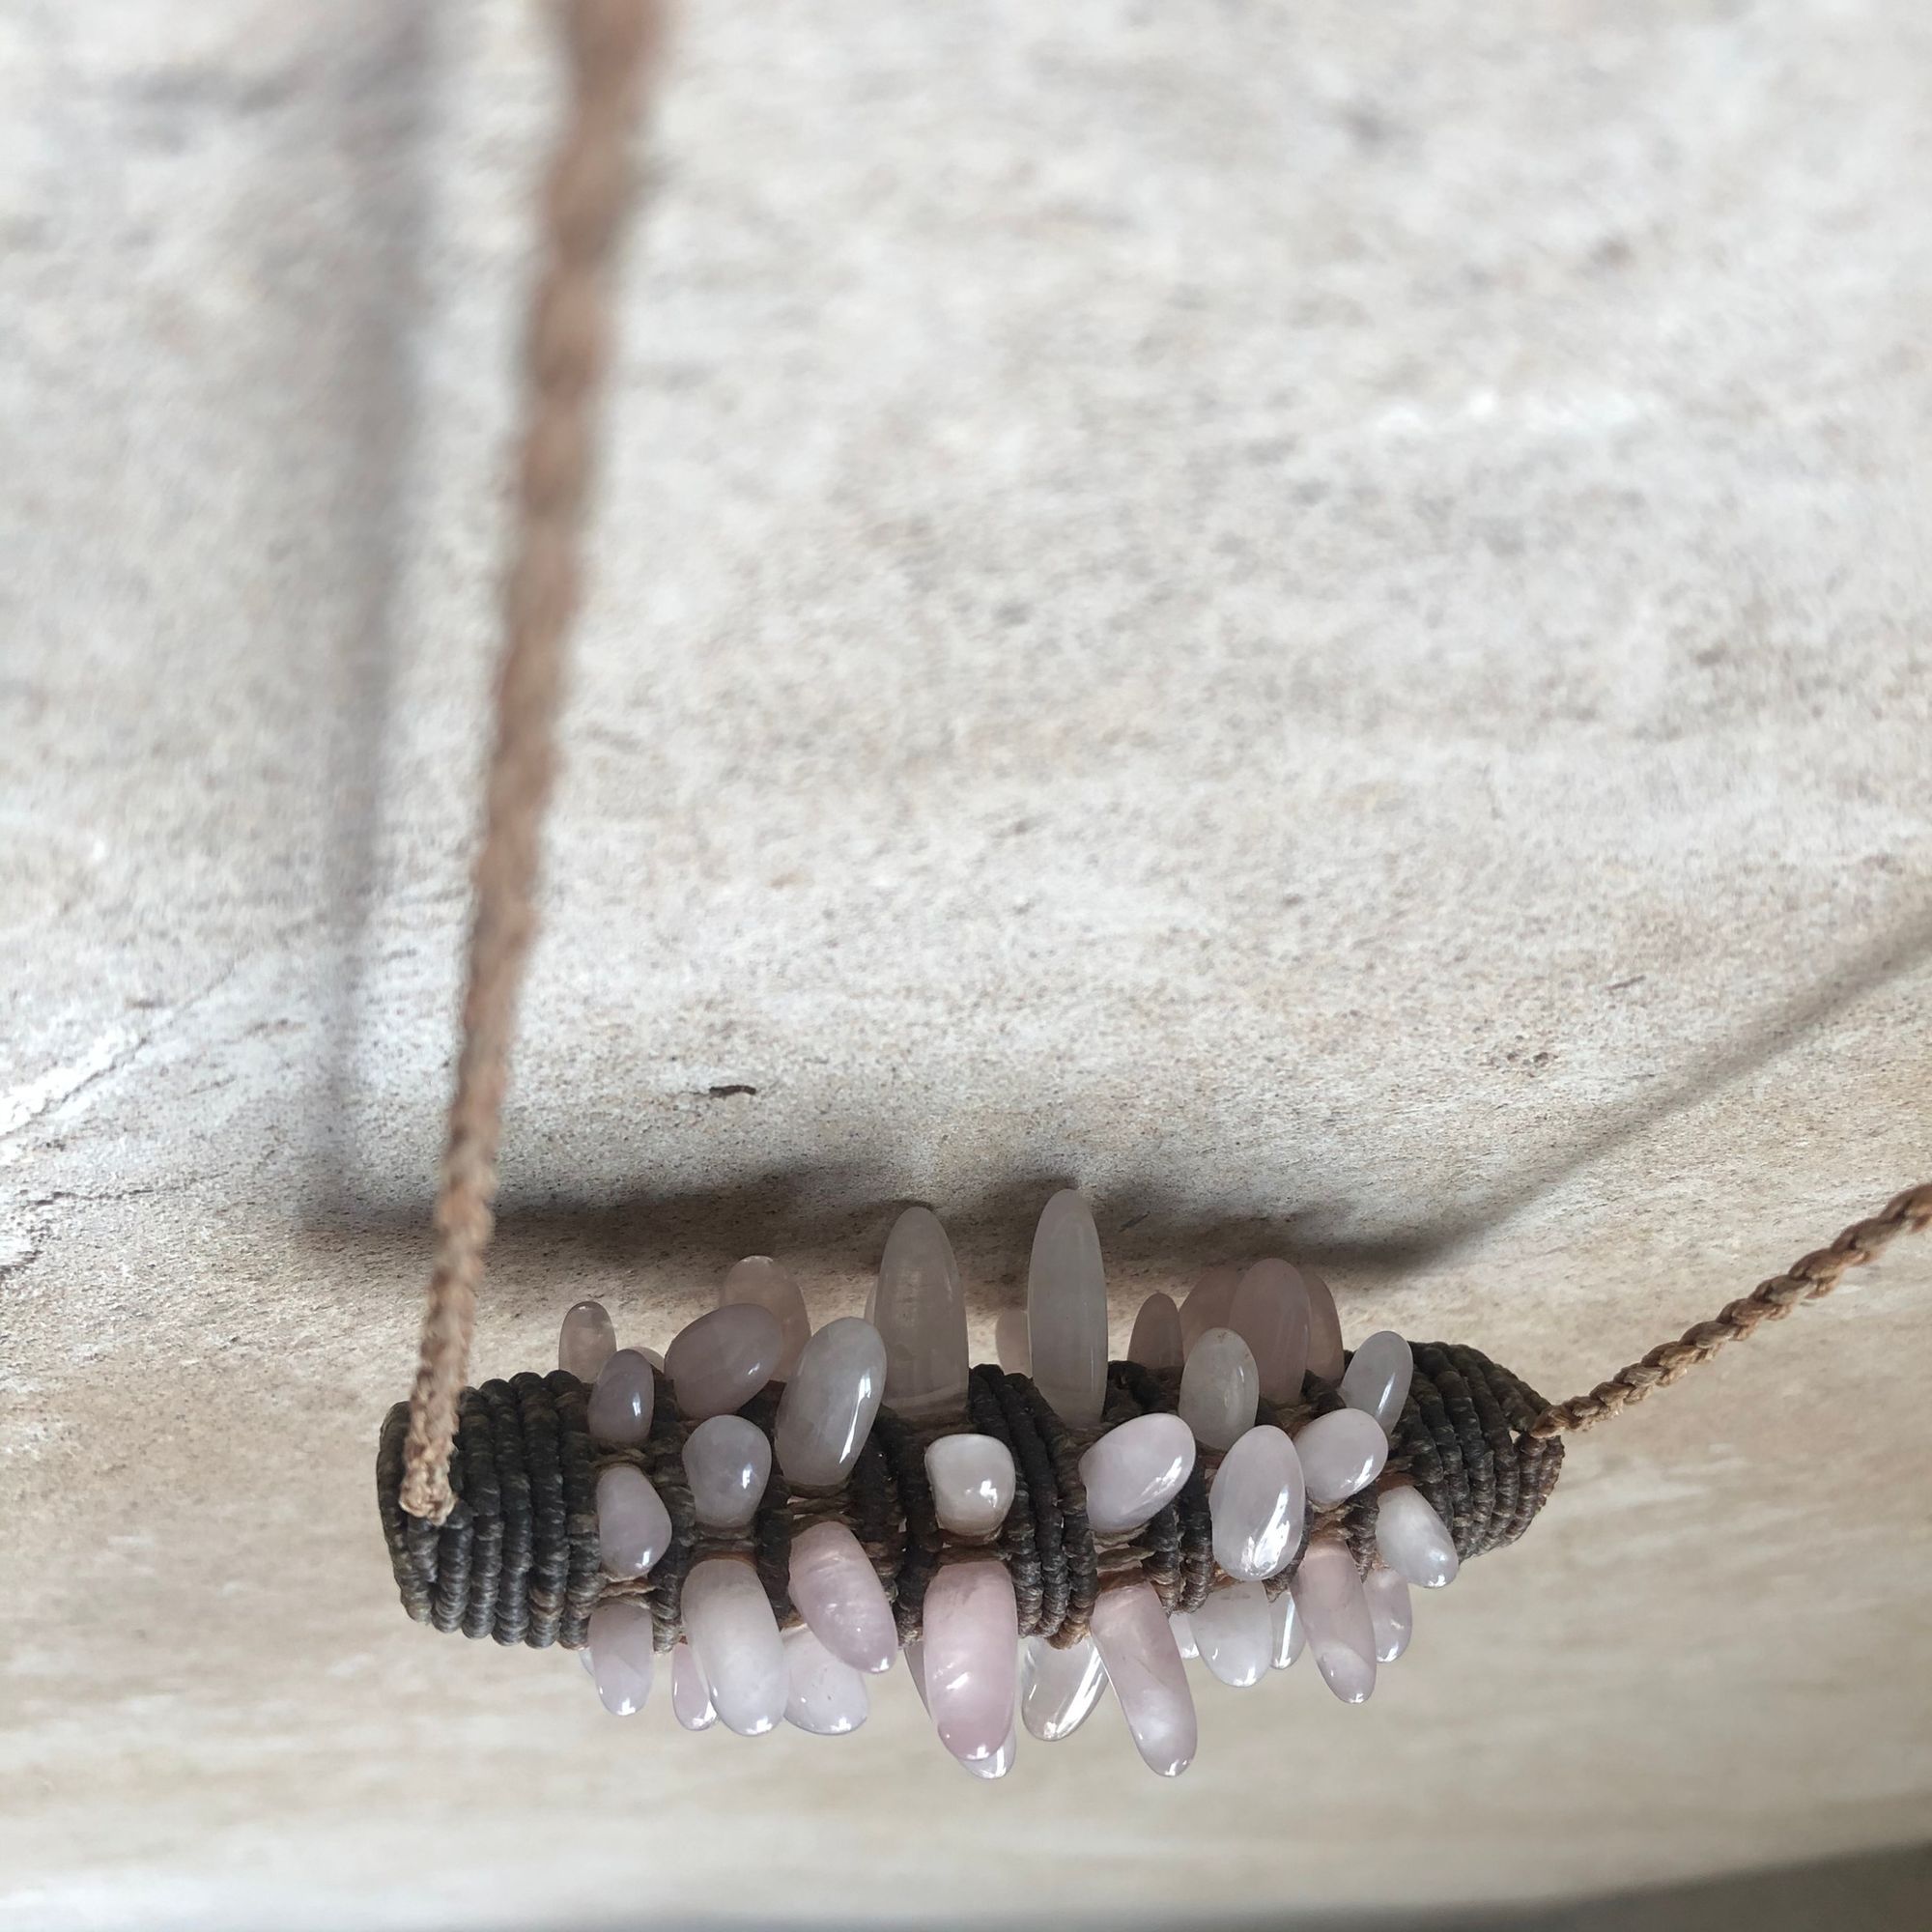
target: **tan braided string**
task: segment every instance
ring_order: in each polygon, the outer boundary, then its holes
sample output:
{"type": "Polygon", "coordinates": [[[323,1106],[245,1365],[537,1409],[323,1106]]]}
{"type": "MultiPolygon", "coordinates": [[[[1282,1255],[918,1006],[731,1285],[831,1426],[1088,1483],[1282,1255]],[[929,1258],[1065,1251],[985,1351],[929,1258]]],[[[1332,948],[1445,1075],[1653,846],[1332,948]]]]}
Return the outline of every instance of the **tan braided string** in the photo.
{"type": "Polygon", "coordinates": [[[453,1506],[448,1473],[459,1396],[466,1381],[477,1290],[493,1227],[500,1118],[517,1001],[534,931],[541,820],[552,783],[565,641],[578,606],[583,508],[591,469],[593,410],[610,352],[607,277],[631,188],[631,139],[643,89],[665,37],[662,0],[567,0],[559,10],[572,75],[572,103],[543,194],[544,260],[528,325],[525,365],[527,390],[510,563],[503,597],[504,640],[496,696],[496,737],[488,772],[484,834],[473,870],[474,896],[458,1067],[435,1216],[436,1251],[410,1408],[401,1506],[415,1518],[440,1523],[453,1506]]]}

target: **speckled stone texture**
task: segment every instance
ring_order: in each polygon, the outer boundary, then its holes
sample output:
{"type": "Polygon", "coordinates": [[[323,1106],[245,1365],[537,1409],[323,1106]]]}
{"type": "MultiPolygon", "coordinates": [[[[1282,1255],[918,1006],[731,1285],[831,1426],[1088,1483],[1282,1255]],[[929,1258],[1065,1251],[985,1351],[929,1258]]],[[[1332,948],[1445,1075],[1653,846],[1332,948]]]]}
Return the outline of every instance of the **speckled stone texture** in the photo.
{"type": "MultiPolygon", "coordinates": [[[[900,1208],[927,1201],[952,1232],[981,1358],[1056,1185],[1088,1190],[1105,1245],[1116,1354],[1143,1293],[1271,1252],[1320,1266],[1349,1328],[1463,1339],[1565,1396],[1925,1176],[1932,943],[1927,423],[1932,417],[1932,14],[1892,0],[1542,0],[860,7],[692,7],[662,128],[659,210],[630,267],[609,463],[476,1365],[546,1368],[572,1300],[606,1300],[622,1345],[662,1347],[745,1253],[781,1259],[821,1320],[853,1313],[900,1208]]],[[[890,1917],[915,1885],[1015,1920],[1496,1903],[1717,1875],[1916,1840],[1932,1813],[1932,1529],[1905,1473],[1932,1466],[1932,1407],[1904,1394],[1926,1339],[1932,1255],[1906,1244],[1882,1267],[1576,1448],[1533,1535],[1419,1603],[1415,1644],[1364,1711],[1344,1710],[1300,1667],[1236,1697],[1202,1680],[1200,1761],[1176,1786],[1146,1776],[1113,1709],[983,1789],[963,1780],[895,1672],[858,1740],[687,1738],[668,1701],[613,1725],[570,1660],[432,1637],[398,1611],[370,1498],[377,1421],[407,1385],[449,1059],[532,180],[555,98],[537,7],[80,0],[0,18],[0,1914],[38,1927],[499,1927],[573,1921],[635,1894],[660,1918],[835,1896],[854,1920],[890,1917]]]]}

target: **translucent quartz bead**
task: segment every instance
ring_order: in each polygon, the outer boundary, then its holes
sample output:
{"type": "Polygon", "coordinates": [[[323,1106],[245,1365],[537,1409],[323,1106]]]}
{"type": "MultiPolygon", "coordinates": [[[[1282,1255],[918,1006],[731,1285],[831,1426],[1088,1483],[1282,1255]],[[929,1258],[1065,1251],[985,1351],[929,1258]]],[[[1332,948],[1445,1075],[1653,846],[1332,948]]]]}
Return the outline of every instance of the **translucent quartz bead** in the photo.
{"type": "Polygon", "coordinates": [[[1191,1621],[1186,1612],[1177,1611],[1170,1616],[1169,1623],[1179,1653],[1185,1662],[1198,1660],[1200,1653],[1192,1632],[1191,1621]]]}
{"type": "Polygon", "coordinates": [[[1011,1769],[1016,1757],[1017,1732],[1010,1722],[1006,1739],[997,1750],[985,1757],[960,1761],[968,1772],[980,1778],[989,1780],[1005,1777],[1011,1769]]]}
{"type": "Polygon", "coordinates": [[[999,1438],[970,1432],[944,1435],[929,1443],[923,1459],[940,1527],[956,1536],[992,1536],[1003,1523],[1016,1492],[1016,1471],[1011,1452],[999,1438]]]}
{"type": "Polygon", "coordinates": [[[587,1406],[587,1431],[595,1441],[619,1446],[635,1446],[648,1439],[654,1405],[655,1375],[646,1357],[639,1350],[622,1350],[610,1355],[594,1380],[587,1406]]]}
{"type": "Polygon", "coordinates": [[[970,1365],[964,1292],[957,1264],[942,1224],[928,1208],[915,1206],[901,1212],[886,1242],[874,1293],[872,1319],[885,1344],[885,1399],[895,1412],[916,1423],[955,1419],[964,1415],[970,1365]]]}
{"type": "Polygon", "coordinates": [[[1049,1199],[1036,1231],[1031,1255],[1028,1293],[1029,1350],[1034,1383],[1060,1418],[1071,1428],[1090,1428],[1100,1422],[1104,1401],[1108,1350],[1108,1314],[1101,1248],[1090,1207],[1076,1191],[1065,1188],[1049,1199]]]}
{"type": "Polygon", "coordinates": [[[1259,1373],[1248,1344],[1231,1329],[1216,1327],[1204,1331],[1188,1352],[1178,1398],[1179,1413],[1203,1447],[1225,1452],[1255,1424],[1260,1387],[1259,1373]]]}
{"type": "Polygon", "coordinates": [[[843,1523],[823,1520],[794,1538],[789,1557],[789,1592],[801,1616],[833,1655],[859,1670],[875,1673],[889,1670],[897,1650],[897,1632],[892,1609],[874,1567],[855,1534],[843,1523]]]}
{"type": "Polygon", "coordinates": [[[753,1521],[768,1485],[772,1463],[771,1444],[764,1433],[744,1417],[728,1414],[711,1417],[694,1429],[683,1446],[683,1462],[697,1522],[706,1528],[741,1529],[753,1521]]]}
{"type": "Polygon", "coordinates": [[[1009,1375],[1031,1376],[1031,1358],[1028,1338],[1028,1319],[1025,1309],[1008,1309],[1000,1312],[996,1320],[995,1350],[998,1365],[1009,1375]]]}
{"type": "Polygon", "coordinates": [[[801,1292],[791,1272],[771,1257],[755,1256],[743,1259],[728,1270],[720,1291],[719,1306],[745,1304],[763,1307],[779,1321],[781,1331],[781,1352],[772,1372],[775,1378],[789,1379],[810,1332],[810,1317],[801,1292]]]}
{"type": "Polygon", "coordinates": [[[1214,1678],[1234,1688],[1247,1688],[1259,1682],[1267,1671],[1273,1649],[1272,1618],[1265,1591],[1260,1582],[1245,1582],[1210,1591],[1202,1605],[1190,1614],[1190,1624],[1202,1662],[1214,1678]]]}
{"type": "Polygon", "coordinates": [[[676,1721],[687,1731],[701,1731],[710,1728],[717,1721],[717,1713],[702,1676],[687,1641],[679,1641],[673,1648],[671,1656],[671,1703],[676,1721]]]}
{"type": "Polygon", "coordinates": [[[1056,1742],[1071,1735],[1094,1710],[1108,1685],[1097,1648],[1090,1635],[1064,1649],[1055,1648],[1046,1638],[1036,1636],[1023,1639],[1020,1661],[1020,1716],[1028,1734],[1043,1742],[1056,1742]]]}
{"type": "Polygon", "coordinates": [[[1339,1382],[1345,1371],[1346,1357],[1341,1322],[1333,1295],[1324,1280],[1318,1274],[1302,1268],[1301,1277],[1310,1301],[1310,1337],[1307,1373],[1326,1382],[1339,1382]]]}
{"type": "Polygon", "coordinates": [[[790,1484],[804,1488],[831,1487],[844,1481],[869,1435],[884,1390],[887,1355],[878,1330],[862,1319],[850,1316],[833,1321],[811,1336],[779,1404],[772,1440],[779,1465],[790,1484]]]}
{"type": "Polygon", "coordinates": [[[1297,1271],[1281,1260],[1264,1260],[1246,1270],[1240,1278],[1226,1323],[1247,1342],[1259,1368],[1261,1396],[1273,1403],[1287,1403],[1300,1396],[1308,1353],[1310,1323],[1308,1296],[1297,1271]]]}
{"type": "Polygon", "coordinates": [[[613,1577],[639,1577],[647,1574],[669,1547],[672,1529],[668,1514],[650,1480],[635,1465],[623,1463],[605,1468],[596,1479],[595,1498],[600,1553],[604,1569],[613,1577]]]}
{"type": "Polygon", "coordinates": [[[943,1744],[954,1757],[968,1763],[997,1755],[1012,1728],[1017,1683],[1018,1621],[1012,1583],[1004,1562],[977,1560],[943,1566],[928,1587],[923,1605],[923,1681],[930,1714],[943,1744]]]}
{"type": "Polygon", "coordinates": [[[1413,1626],[1411,1602],[1406,1581],[1392,1569],[1378,1566],[1371,1570],[1362,1586],[1371,1620],[1377,1659],[1384,1664],[1400,1659],[1410,1643],[1413,1626]]]}
{"type": "Polygon", "coordinates": [[[599,1604],[589,1617],[587,1646],[590,1671],[601,1702],[611,1715],[629,1716],[643,1708],[650,1691],[654,1663],[654,1632],[650,1612],[643,1604],[615,1598],[599,1604]]]}
{"type": "Polygon", "coordinates": [[[789,1695],[789,1680],[783,1645],[765,1591],[751,1563],[732,1557],[710,1557],[696,1563],[683,1584],[681,1603],[687,1637],[717,1714],[728,1729],[745,1736],[764,1735],[784,1718],[789,1695]]]}
{"type": "Polygon", "coordinates": [[[1157,1292],[1144,1299],[1135,1319],[1126,1358],[1152,1371],[1179,1370],[1183,1357],[1179,1310],[1170,1295],[1157,1292]]]}
{"type": "Polygon", "coordinates": [[[1355,1351],[1340,1383],[1340,1395],[1349,1406],[1371,1416],[1385,1433],[1392,1433],[1402,1413],[1411,1382],[1413,1363],[1410,1344],[1394,1331],[1379,1331],[1366,1338],[1355,1351]]]}
{"type": "Polygon", "coordinates": [[[763,1306],[738,1302],[698,1316],[671,1341],[665,1359],[677,1406],[684,1418],[694,1422],[739,1409],[770,1380],[782,1351],[782,1333],[779,1319],[763,1306]]]}
{"type": "Polygon", "coordinates": [[[1337,1697],[1348,1703],[1363,1702],[1374,1690],[1377,1663],[1375,1639],[1368,1606],[1351,1553],[1338,1536],[1324,1535],[1311,1541],[1292,1582],[1295,1605],[1321,1675],[1337,1697]]]}
{"type": "Polygon", "coordinates": [[[1270,1606],[1272,1636],[1271,1666],[1277,1669],[1290,1668],[1302,1653],[1306,1634],[1295,1606],[1293,1591],[1284,1589],[1274,1598],[1270,1606]]]}
{"type": "Polygon", "coordinates": [[[1183,1351],[1190,1351],[1208,1328],[1227,1327],[1234,1298],[1240,1277],[1240,1270],[1232,1264],[1210,1265],[1201,1273],[1179,1308],[1183,1351]]]}
{"type": "Polygon", "coordinates": [[[1417,1489],[1405,1485],[1384,1490],[1378,1497],[1377,1543],[1381,1561],[1411,1584],[1427,1588],[1442,1587],[1454,1579],[1461,1564],[1453,1538],[1437,1513],[1417,1489]]]}
{"type": "Polygon", "coordinates": [[[563,1318],[559,1335],[558,1367],[586,1384],[592,1384],[615,1348],[614,1325],[606,1308],[597,1300],[585,1300],[573,1305],[563,1318]]]}
{"type": "Polygon", "coordinates": [[[1081,1456],[1078,1469],[1086,1493],[1089,1521],[1094,1532],[1103,1535],[1130,1531],[1146,1523],[1177,1495],[1194,1466],[1195,1436],[1179,1415],[1155,1412],[1139,1415],[1111,1429],[1081,1456]]]}
{"type": "Polygon", "coordinates": [[[870,1707],[864,1678],[848,1664],[833,1655],[808,1627],[788,1631],[783,1638],[788,1683],[785,1720],[796,1728],[817,1736],[843,1736],[864,1724],[870,1707]]]}
{"type": "Polygon", "coordinates": [[[1178,1776],[1192,1761],[1198,1743],[1197,1718],[1184,1668],[1169,1621],[1151,1583],[1138,1583],[1100,1592],[1092,1614],[1092,1634],[1142,1760],[1163,1776],[1178,1776]]]}
{"type": "Polygon", "coordinates": [[[1356,1409],[1343,1408],[1306,1422],[1295,1434],[1294,1444],[1300,1457],[1309,1499],[1318,1507],[1328,1507],[1352,1495],[1376,1480],[1387,1461],[1389,1439],[1374,1418],[1356,1409]]]}
{"type": "Polygon", "coordinates": [[[1271,1425],[1259,1425],[1245,1433],[1226,1454],[1210,1484],[1209,1496],[1213,1553],[1223,1569],[1236,1580],[1264,1581],[1280,1572],[1293,1557],[1300,1542],[1305,1520],[1305,1489],[1295,1445],[1283,1431],[1271,1425]]]}

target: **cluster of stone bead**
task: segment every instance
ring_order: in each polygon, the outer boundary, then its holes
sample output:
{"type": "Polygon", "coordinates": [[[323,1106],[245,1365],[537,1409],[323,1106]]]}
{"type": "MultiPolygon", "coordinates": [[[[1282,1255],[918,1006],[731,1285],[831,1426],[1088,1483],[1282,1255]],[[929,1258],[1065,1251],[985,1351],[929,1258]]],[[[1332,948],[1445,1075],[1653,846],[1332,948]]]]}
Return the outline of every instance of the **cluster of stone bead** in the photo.
{"type": "MultiPolygon", "coordinates": [[[[1383,1331],[1346,1355],[1333,1297],[1319,1277],[1279,1261],[1207,1269],[1181,1305],[1157,1293],[1138,1310],[1128,1358],[1152,1371],[1179,1372],[1178,1412],[1141,1414],[1099,1435],[1078,1463],[1090,1527],[1102,1540],[1139,1530],[1179,1494],[1203,1452],[1218,1459],[1208,1491],[1214,1562],[1225,1578],[1191,1614],[1168,1616],[1152,1584],[1135,1580],[1101,1590],[1086,1635],[1066,1647],[1020,1634],[1013,1582],[995,1547],[1017,1488],[1011,1452],[999,1438],[964,1430],[970,1367],[963,1289],[948,1236],[931,1211],[914,1207],[893,1228],[865,1318],[838,1318],[813,1333],[799,1287],[775,1260],[752,1257],[728,1271],[717,1307],[687,1325],[665,1352],[618,1348],[610,1315],[595,1301],[573,1306],[562,1322],[559,1366],[591,1386],[587,1425],[595,1442],[618,1449],[646,1441],[661,1372],[689,1429],[682,1459],[698,1526],[724,1541],[752,1525],[776,1462],[793,1492],[831,1492],[851,1473],[882,1402],[931,1435],[924,1458],[940,1527],[965,1550],[933,1577],[906,1666],[945,1747],[976,1776],[1003,1776],[1013,1763],[1019,1727],[1047,1743],[1071,1735],[1112,1685],[1142,1760],[1165,1776],[1184,1771],[1196,1749],[1196,1715],[1183,1661],[1195,1658],[1222,1684],[1244,1690],[1310,1649],[1324,1683],[1345,1702],[1361,1703],[1411,1637],[1410,1584],[1437,1588],[1456,1576],[1458,1553],[1442,1520],[1414,1487],[1385,1479],[1377,1509],[1377,1560],[1365,1578],[1339,1535],[1304,1536],[1310,1515],[1380,1481],[1412,1374],[1408,1344],[1383,1331]],[[1290,1433],[1257,1419],[1259,1402],[1296,1403],[1309,1377],[1341,1400],[1290,1433]],[[770,1435],[737,1411],[773,1382],[783,1384],[770,1435]]],[[[682,1582],[683,1639],[670,1651],[670,1701],[682,1725],[761,1735],[784,1721],[818,1735],[844,1735],[867,1720],[867,1678],[890,1670],[899,1648],[893,1608],[867,1550],[844,1523],[828,1518],[793,1538],[787,1588],[803,1622],[782,1634],[753,1561],[740,1553],[702,1554],[682,1582]]],[[[1034,1237],[1026,1308],[1001,1317],[996,1343],[1003,1370],[1027,1376],[1070,1430],[1091,1433],[1101,1424],[1108,1365],[1107,1298],[1098,1233],[1083,1197],[1068,1189],[1049,1200],[1034,1237]]],[[[626,1716],[643,1707],[656,1667],[652,1615],[621,1581],[646,1577],[672,1544],[671,1517],[641,1467],[613,1461],[596,1478],[598,1548],[613,1587],[591,1614],[584,1662],[606,1709],[626,1716]]]]}

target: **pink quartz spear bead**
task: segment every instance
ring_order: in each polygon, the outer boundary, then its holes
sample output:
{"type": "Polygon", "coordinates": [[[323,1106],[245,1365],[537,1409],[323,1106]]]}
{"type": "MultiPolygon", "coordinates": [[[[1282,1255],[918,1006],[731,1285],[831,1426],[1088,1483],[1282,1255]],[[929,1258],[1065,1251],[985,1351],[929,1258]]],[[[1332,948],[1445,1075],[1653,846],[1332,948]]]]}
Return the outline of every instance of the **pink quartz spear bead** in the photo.
{"type": "Polygon", "coordinates": [[[1004,1562],[976,1560],[942,1567],[927,1589],[923,1605],[923,1677],[925,1698],[941,1741],[953,1756],[969,1766],[998,1756],[1012,1730],[1017,1688],[1018,1620],[1012,1582],[1004,1562]]]}
{"type": "Polygon", "coordinates": [[[671,1341],[665,1359],[678,1410],[687,1421],[696,1422],[739,1409],[769,1382],[782,1354],[782,1331],[779,1319],[763,1306],[737,1302],[698,1316],[671,1341]]]}
{"type": "Polygon", "coordinates": [[[1057,1648],[1041,1636],[1023,1639],[1021,1661],[1021,1717],[1028,1734],[1044,1742],[1060,1741],[1072,1734],[1092,1712],[1106,1690],[1107,1676],[1091,1634],[1068,1647],[1057,1648]]]}
{"type": "Polygon", "coordinates": [[[1226,1324],[1247,1342],[1258,1365],[1261,1397],[1272,1403],[1290,1403],[1300,1396],[1309,1352],[1310,1312],[1307,1292],[1297,1271],[1281,1260],[1264,1260],[1248,1268],[1239,1279],[1226,1324]]]}
{"type": "Polygon", "coordinates": [[[995,1352],[1000,1368],[1009,1375],[1031,1376],[1031,1366],[1027,1315],[1025,1309],[1006,1309],[997,1316],[995,1331],[995,1352]]]}
{"type": "Polygon", "coordinates": [[[1232,1264],[1218,1264],[1206,1268],[1200,1275],[1179,1308],[1183,1351],[1190,1351],[1201,1336],[1210,1328],[1226,1327],[1241,1271],[1232,1264]]]}
{"type": "Polygon", "coordinates": [[[865,1723],[870,1708],[864,1678],[849,1665],[833,1655],[809,1628],[797,1628],[785,1634],[784,1640],[789,1688],[785,1715],[787,1723],[811,1735],[845,1736],[865,1723]]]}
{"type": "Polygon", "coordinates": [[[611,1317],[601,1302],[586,1299],[572,1306],[563,1318],[559,1335],[558,1367],[586,1384],[592,1383],[615,1349],[614,1327],[611,1317]]]}
{"type": "Polygon", "coordinates": [[[1265,1581],[1284,1569],[1299,1547],[1304,1525],[1306,1493],[1295,1445],[1281,1429],[1264,1423],[1248,1430],[1225,1455],[1208,1488],[1212,1545],[1215,1560],[1230,1577],[1243,1581],[1265,1581]]]}
{"type": "Polygon", "coordinates": [[[1272,1619],[1264,1588],[1260,1582],[1244,1582],[1212,1590],[1188,1619],[1202,1661],[1211,1675],[1232,1688],[1248,1688],[1259,1682],[1269,1667],[1273,1644],[1272,1619]]]}
{"type": "Polygon", "coordinates": [[[717,1714],[702,1675],[687,1641],[679,1641],[673,1648],[671,1656],[671,1702],[676,1720],[684,1729],[695,1732],[709,1729],[717,1720],[717,1714]]]}
{"type": "Polygon", "coordinates": [[[1413,1622],[1411,1602],[1406,1581],[1393,1569],[1378,1566],[1363,1579],[1363,1589],[1370,1615],[1378,1661],[1385,1664],[1401,1659],[1412,1638],[1413,1622]]]}
{"type": "Polygon", "coordinates": [[[1345,1372],[1345,1348],[1339,1314],[1332,1293],[1321,1276],[1304,1268],[1300,1272],[1310,1304],[1310,1340],[1308,1357],[1308,1373],[1325,1382],[1338,1382],[1345,1372]]]}
{"type": "Polygon", "coordinates": [[[1410,1344],[1395,1331],[1379,1331],[1368,1337],[1355,1351],[1340,1383],[1341,1398],[1349,1406],[1372,1416],[1385,1433],[1392,1433],[1403,1412],[1412,1379],[1413,1358],[1410,1344]]]}
{"type": "Polygon", "coordinates": [[[1104,1405],[1108,1360],[1108,1310],[1102,1253],[1091,1207],[1076,1190],[1063,1189],[1048,1200],[1037,1227],[1030,1257],[1027,1308],[1032,1378],[1040,1394],[1064,1423],[1074,1429],[1092,1428],[1100,1421],[1104,1405]]]}
{"type": "Polygon", "coordinates": [[[1178,1776],[1192,1762],[1199,1742],[1196,1713],[1176,1638],[1153,1586],[1144,1582],[1101,1591],[1092,1614],[1092,1634],[1140,1755],[1149,1768],[1163,1776],[1178,1776]]]}
{"type": "Polygon", "coordinates": [[[629,1716],[644,1707],[652,1683],[654,1661],[654,1629],[648,1608],[639,1603],[619,1598],[600,1603],[588,1619],[587,1645],[590,1672],[603,1707],[614,1716],[629,1716]]]}
{"type": "Polygon", "coordinates": [[[762,1583],[752,1564],[734,1557],[710,1557],[697,1562],[685,1580],[680,1598],[687,1636],[716,1711],[728,1729],[745,1736],[765,1735],[783,1719],[789,1695],[789,1677],[782,1641],[762,1583]]]}
{"type": "Polygon", "coordinates": [[[1153,1371],[1177,1371],[1181,1367],[1183,1355],[1179,1311],[1172,1297],[1163,1293],[1152,1293],[1143,1301],[1135,1319],[1126,1359],[1153,1371]]]}
{"type": "Polygon", "coordinates": [[[1345,1703],[1364,1702],[1374,1690],[1377,1668],[1376,1643],[1371,1615],[1351,1552],[1339,1537],[1326,1533],[1312,1540],[1294,1575],[1291,1588],[1319,1670],[1333,1693],[1345,1703]]]}
{"type": "Polygon", "coordinates": [[[727,1272],[720,1290],[719,1306],[745,1304],[763,1307],[779,1321],[781,1329],[781,1353],[772,1373],[777,1379],[788,1379],[811,1331],[808,1311],[800,1289],[790,1271],[771,1257],[753,1256],[739,1261],[727,1272]]]}
{"type": "Polygon", "coordinates": [[[856,1536],[844,1523],[823,1520],[795,1538],[790,1550],[789,1591],[801,1616],[833,1655],[861,1672],[879,1673],[889,1670],[898,1648],[895,1620],[875,1569],[856,1536]]]}
{"type": "Polygon", "coordinates": [[[914,1206],[901,1212],[887,1239],[874,1291],[871,1319],[884,1341],[886,1401],[895,1412],[912,1421],[925,1423],[964,1417],[971,1362],[963,1284],[951,1243],[937,1216],[926,1207],[914,1206]]]}

